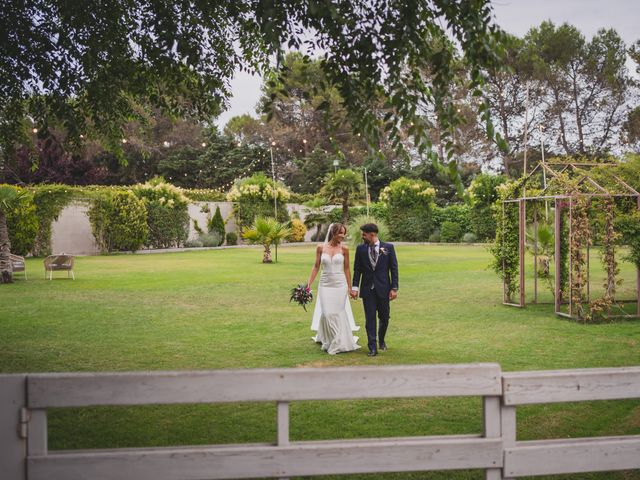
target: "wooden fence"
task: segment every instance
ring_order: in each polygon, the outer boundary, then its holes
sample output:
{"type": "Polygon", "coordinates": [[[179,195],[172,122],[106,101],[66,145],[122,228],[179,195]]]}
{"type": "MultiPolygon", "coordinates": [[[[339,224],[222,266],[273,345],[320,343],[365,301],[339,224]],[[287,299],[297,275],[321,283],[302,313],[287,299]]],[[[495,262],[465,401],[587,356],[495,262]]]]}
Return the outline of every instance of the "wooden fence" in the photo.
{"type": "Polygon", "coordinates": [[[312,475],[469,469],[484,469],[487,480],[559,473],[640,469],[640,435],[633,436],[527,441],[516,440],[516,409],[518,405],[593,400],[640,398],[640,367],[507,373],[503,373],[498,364],[462,364],[304,369],[284,369],[118,373],[25,374],[0,375],[0,470],[5,480],[112,480],[126,478],[141,480],[206,479],[307,476],[312,475]],[[47,445],[47,408],[103,405],[182,404],[274,401],[277,405],[277,440],[270,444],[250,444],[70,451],[49,451],[47,445]],[[294,401],[418,397],[437,397],[478,396],[483,398],[483,430],[480,434],[321,441],[289,441],[289,403],[294,401]]]}

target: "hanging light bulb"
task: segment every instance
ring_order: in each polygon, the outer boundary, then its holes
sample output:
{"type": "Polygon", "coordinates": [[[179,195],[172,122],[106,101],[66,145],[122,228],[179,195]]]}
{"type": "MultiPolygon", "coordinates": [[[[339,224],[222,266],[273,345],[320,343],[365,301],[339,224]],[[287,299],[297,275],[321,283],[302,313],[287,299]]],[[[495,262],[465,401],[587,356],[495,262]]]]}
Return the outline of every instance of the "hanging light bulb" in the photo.
{"type": "Polygon", "coordinates": [[[38,130],[35,126],[32,130],[32,131],[35,135],[38,131],[38,130]]]}
{"type": "Polygon", "coordinates": [[[124,138],[120,141],[124,144],[128,143],[127,142],[127,139],[125,138],[124,138]]]}

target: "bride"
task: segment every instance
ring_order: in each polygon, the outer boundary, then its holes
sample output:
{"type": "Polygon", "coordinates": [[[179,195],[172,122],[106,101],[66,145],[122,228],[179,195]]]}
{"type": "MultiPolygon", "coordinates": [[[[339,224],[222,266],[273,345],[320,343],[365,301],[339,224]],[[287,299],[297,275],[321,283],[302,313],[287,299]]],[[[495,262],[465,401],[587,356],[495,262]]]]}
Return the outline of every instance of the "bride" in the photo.
{"type": "Polygon", "coordinates": [[[322,350],[332,354],[356,350],[361,347],[357,344],[358,337],[352,336],[352,331],[360,330],[355,323],[348,296],[351,277],[349,266],[349,250],[343,243],[346,233],[346,228],[343,224],[338,223],[330,225],[325,243],[317,246],[316,253],[316,259],[309,278],[308,286],[311,287],[322,264],[322,271],[319,282],[317,298],[311,328],[318,334],[312,339],[321,345],[322,350]]]}

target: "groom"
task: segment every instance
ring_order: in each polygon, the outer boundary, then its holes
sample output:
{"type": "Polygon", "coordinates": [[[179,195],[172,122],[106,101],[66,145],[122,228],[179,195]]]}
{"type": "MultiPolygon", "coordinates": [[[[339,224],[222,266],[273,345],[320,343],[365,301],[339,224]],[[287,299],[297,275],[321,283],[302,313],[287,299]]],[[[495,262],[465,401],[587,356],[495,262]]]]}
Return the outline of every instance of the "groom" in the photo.
{"type": "Polygon", "coordinates": [[[360,227],[364,243],[357,247],[354,261],[353,278],[353,286],[350,293],[351,298],[355,299],[359,295],[363,300],[365,313],[369,352],[367,356],[376,356],[378,351],[377,339],[380,351],[386,351],[385,337],[388,326],[390,313],[390,301],[397,298],[398,282],[398,265],[394,246],[389,243],[381,242],[378,238],[378,226],[370,222],[360,227]],[[376,316],[379,320],[378,338],[376,338],[376,316]]]}

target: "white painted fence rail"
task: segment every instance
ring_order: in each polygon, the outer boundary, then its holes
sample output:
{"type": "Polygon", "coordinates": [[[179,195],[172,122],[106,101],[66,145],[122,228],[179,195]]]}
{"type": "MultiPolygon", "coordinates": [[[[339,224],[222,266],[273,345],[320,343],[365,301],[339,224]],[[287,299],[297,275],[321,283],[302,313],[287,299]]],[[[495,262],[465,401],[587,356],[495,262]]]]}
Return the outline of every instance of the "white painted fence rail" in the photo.
{"type": "Polygon", "coordinates": [[[485,469],[487,479],[494,479],[558,473],[640,469],[640,436],[517,442],[516,437],[515,408],[523,404],[633,398],[640,398],[640,367],[532,372],[502,373],[498,364],[462,364],[308,369],[284,369],[122,373],[32,374],[0,375],[0,470],[5,480],[112,480],[126,478],[162,480],[279,477],[352,473],[474,469],[485,469]],[[277,439],[271,444],[214,445],[210,446],[69,451],[49,451],[47,445],[47,409],[57,407],[80,407],[102,405],[217,403],[224,402],[277,402],[277,439]],[[325,441],[289,441],[289,402],[308,400],[428,397],[483,396],[484,430],[481,434],[325,441]]]}

